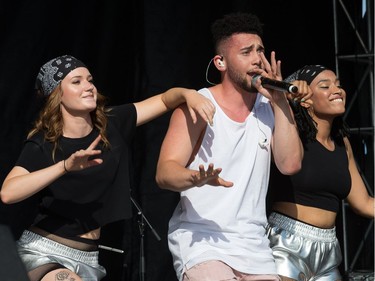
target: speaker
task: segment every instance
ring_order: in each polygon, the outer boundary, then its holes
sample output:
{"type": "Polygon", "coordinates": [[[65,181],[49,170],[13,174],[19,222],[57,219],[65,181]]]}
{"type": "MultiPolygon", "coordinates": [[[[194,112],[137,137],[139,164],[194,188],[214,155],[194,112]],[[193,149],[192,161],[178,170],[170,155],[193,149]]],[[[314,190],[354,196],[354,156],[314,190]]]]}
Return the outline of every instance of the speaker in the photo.
{"type": "Polygon", "coordinates": [[[16,244],[11,231],[7,225],[0,225],[0,276],[1,281],[30,281],[27,275],[27,273],[22,261],[19,256],[16,248],[16,244]]]}

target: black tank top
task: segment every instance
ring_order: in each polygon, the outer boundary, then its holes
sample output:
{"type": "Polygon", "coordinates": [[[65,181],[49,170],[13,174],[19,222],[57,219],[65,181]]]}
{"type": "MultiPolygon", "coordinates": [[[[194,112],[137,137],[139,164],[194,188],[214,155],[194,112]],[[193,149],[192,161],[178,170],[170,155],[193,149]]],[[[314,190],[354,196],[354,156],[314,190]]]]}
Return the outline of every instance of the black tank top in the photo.
{"type": "Polygon", "coordinates": [[[291,202],[307,206],[315,207],[334,212],[338,212],[341,200],[345,199],[349,194],[351,186],[351,179],[348,167],[348,160],[346,150],[344,144],[338,145],[336,142],[334,151],[328,151],[320,142],[316,141],[306,144],[302,165],[302,169],[297,174],[290,176],[286,176],[280,173],[274,164],[272,164],[269,187],[269,195],[268,202],[291,202]]]}

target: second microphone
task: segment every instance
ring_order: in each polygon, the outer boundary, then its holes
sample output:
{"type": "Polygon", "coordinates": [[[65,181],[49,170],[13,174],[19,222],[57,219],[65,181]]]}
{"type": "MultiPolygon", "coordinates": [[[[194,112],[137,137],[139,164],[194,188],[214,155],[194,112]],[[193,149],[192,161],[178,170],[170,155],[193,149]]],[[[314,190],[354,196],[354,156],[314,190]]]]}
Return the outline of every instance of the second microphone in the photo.
{"type": "Polygon", "coordinates": [[[280,91],[292,93],[297,93],[298,91],[298,87],[290,83],[282,81],[274,80],[269,78],[263,77],[260,75],[255,75],[252,79],[252,85],[254,86],[258,78],[261,80],[261,83],[264,88],[277,90],[280,91]]]}

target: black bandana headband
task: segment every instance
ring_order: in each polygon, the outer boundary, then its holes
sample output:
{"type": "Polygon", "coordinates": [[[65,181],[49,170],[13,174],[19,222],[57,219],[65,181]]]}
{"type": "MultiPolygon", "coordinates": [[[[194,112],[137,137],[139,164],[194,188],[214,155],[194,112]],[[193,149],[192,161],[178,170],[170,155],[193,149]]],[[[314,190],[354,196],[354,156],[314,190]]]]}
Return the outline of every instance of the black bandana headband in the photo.
{"type": "Polygon", "coordinates": [[[306,81],[309,86],[318,74],[319,75],[322,71],[327,70],[329,69],[321,65],[306,65],[289,76],[284,80],[287,82],[291,82],[297,80],[302,80],[306,81]]]}
{"type": "Polygon", "coordinates": [[[50,95],[60,82],[73,70],[79,67],[87,67],[81,61],[72,56],[68,55],[64,55],[59,57],[58,57],[51,60],[46,63],[41,67],[36,80],[36,89],[41,91],[45,97],[50,95]]]}

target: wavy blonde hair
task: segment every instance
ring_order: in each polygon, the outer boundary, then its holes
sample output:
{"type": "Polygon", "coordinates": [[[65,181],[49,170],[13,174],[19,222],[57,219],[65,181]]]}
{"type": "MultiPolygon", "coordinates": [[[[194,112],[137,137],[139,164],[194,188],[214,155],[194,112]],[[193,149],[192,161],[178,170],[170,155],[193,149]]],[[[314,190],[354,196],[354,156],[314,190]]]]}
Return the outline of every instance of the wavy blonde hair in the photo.
{"type": "MultiPolygon", "coordinates": [[[[48,96],[45,104],[40,112],[38,117],[34,123],[34,127],[30,131],[27,136],[28,139],[39,132],[44,132],[44,139],[49,142],[53,143],[52,157],[55,161],[55,154],[59,144],[59,139],[63,134],[63,119],[60,106],[62,93],[61,82],[52,93],[48,96]]],[[[92,121],[94,127],[98,129],[105,147],[109,147],[110,145],[109,141],[106,135],[107,121],[107,114],[108,110],[105,106],[107,101],[107,98],[98,92],[97,95],[97,108],[90,113],[92,121]]]]}

